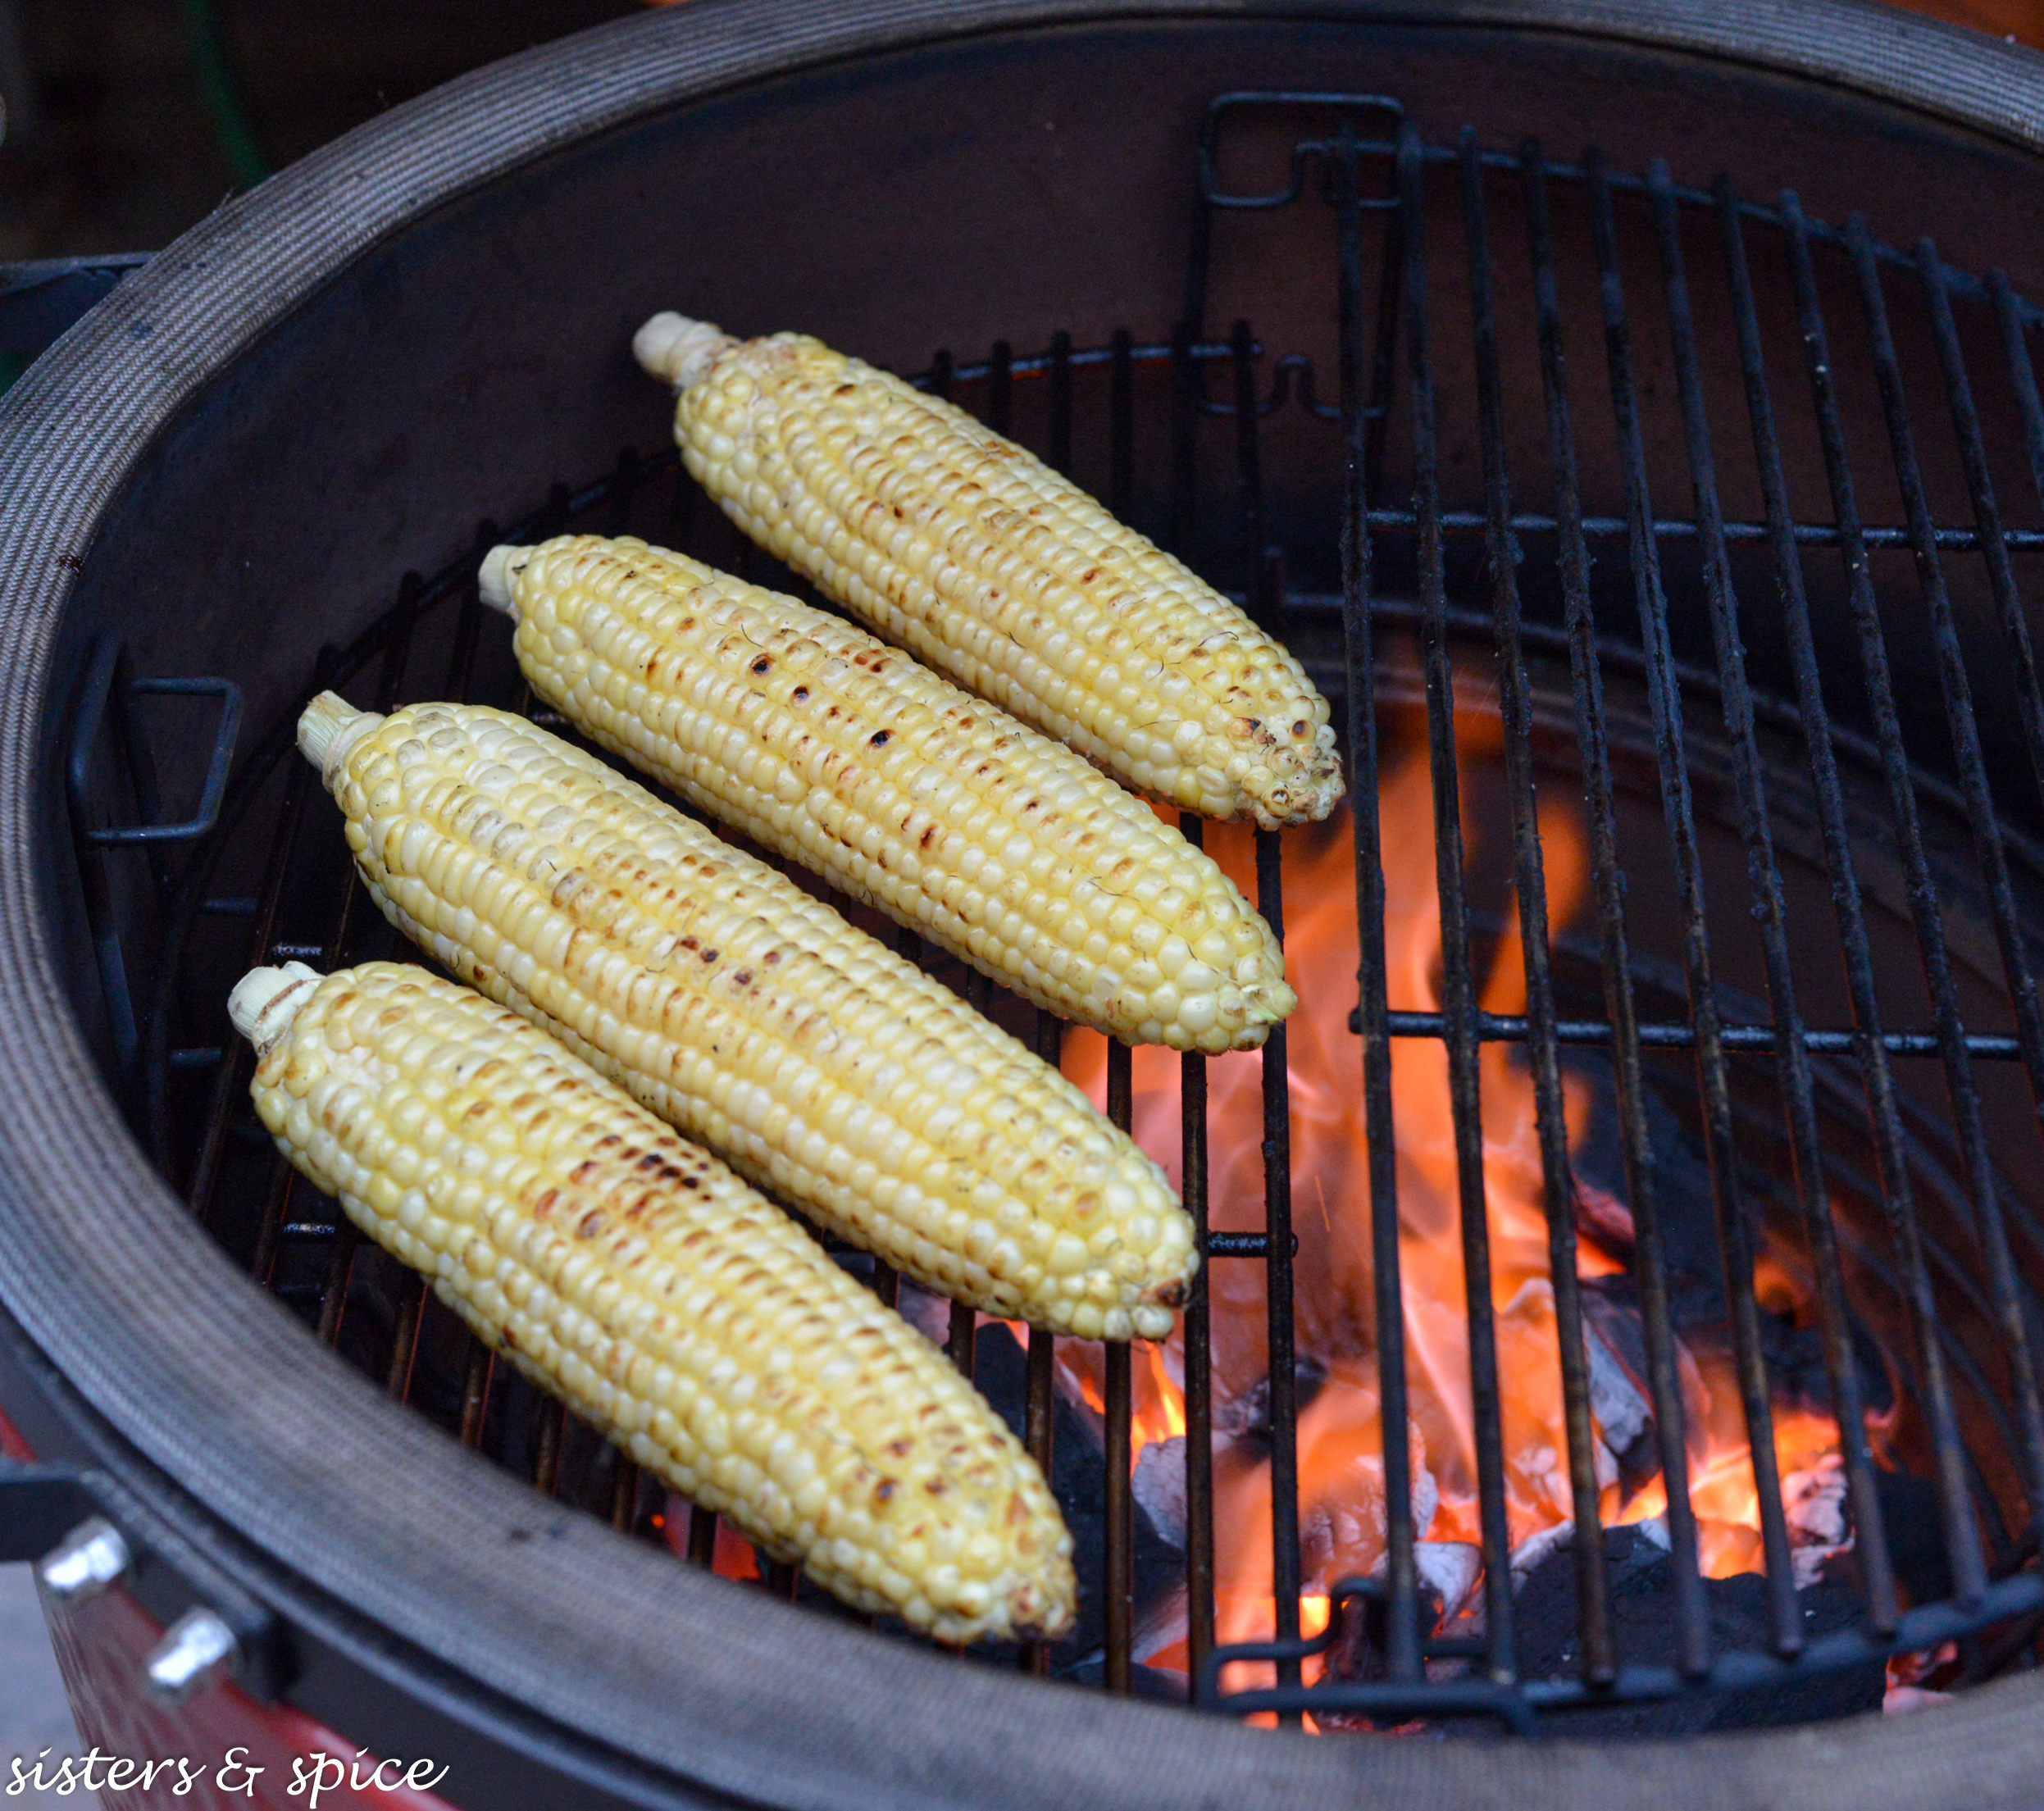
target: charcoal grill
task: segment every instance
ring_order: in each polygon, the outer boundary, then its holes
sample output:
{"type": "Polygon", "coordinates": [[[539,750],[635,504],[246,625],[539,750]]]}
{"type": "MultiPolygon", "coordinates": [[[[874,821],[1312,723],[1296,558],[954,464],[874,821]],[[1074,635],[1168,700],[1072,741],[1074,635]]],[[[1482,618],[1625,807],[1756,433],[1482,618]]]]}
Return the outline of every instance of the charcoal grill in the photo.
{"type": "MultiPolygon", "coordinates": [[[[197,1604],[236,1637],[235,1685],[212,1688],[303,1748],[322,1724],[379,1754],[439,1756],[468,1804],[1250,1803],[1392,1793],[1436,1803],[2021,1804],[2034,1768],[2044,1418],[2034,1283],[2044,1267],[2044,1198],[2032,1181],[2044,1067],[2044,696],[2024,594],[2044,552],[2044,65],[1998,46],[1860,9],[703,5],[499,66],[348,139],[198,230],[130,280],[23,380],[0,489],[14,550],[2,959],[19,1003],[5,1058],[0,1404],[16,1458],[11,1550],[39,1554],[89,1513],[140,1558],[100,1604],[56,1613],[88,1724],[117,1722],[142,1690],[123,1659],[197,1604]],[[1204,1286],[1186,1313],[1185,1527],[1169,1548],[1131,1490],[1135,1388],[1126,1348],[1099,1355],[1096,1421],[1059,1393],[1054,1346],[951,1314],[949,1341],[1043,1454],[1086,1531],[1089,1620],[1064,1647],[960,1661],[812,1602],[787,1572],[712,1581],[718,1533],[511,1377],[252,1137],[226,985],[252,958],[327,964],[398,952],[345,871],[329,806],[290,751],[298,705],[333,685],[362,703],[450,695],[529,708],[474,587],[476,552],[502,538],[629,529],[776,584],[662,452],[662,412],[621,349],[655,307],[681,306],[744,331],[789,321],[918,375],[1044,454],[1233,589],[1339,698],[1361,930],[1348,1067],[1369,1150],[1351,1188],[1371,1246],[1370,1345],[1388,1423],[1406,1419],[1394,1043],[1445,1052],[1468,1299],[1481,1613],[1436,1627],[1402,1441],[1384,1454],[1386,1563],[1378,1576],[1309,1577],[1298,1472],[1315,1355],[1295,1342],[1319,1246],[1295,1209],[1283,1033],[1261,1058],[1261,1199],[1209,1200],[1209,1065],[1183,1058],[1184,1178],[1213,1276],[1261,1274],[1255,1441],[1268,1454],[1272,1639],[1216,1640],[1215,1374],[1233,1399],[1204,1286]],[[1546,1577],[1567,1627],[1556,1651],[1533,1652],[1514,1588],[1480,1076],[1486,1046],[1507,1045],[1536,1104],[1567,1448],[1555,1458],[1578,1527],[1596,1522],[1598,1335],[1609,1304],[1577,1279],[1588,1170],[1628,1212],[1634,1369],[1650,1464],[1669,1482],[1664,1558],[1645,1625],[1637,1540],[1574,1542],[1546,1577]],[[1800,1360],[1841,1426],[1851,1551],[1832,1568],[1821,1627],[1797,1588],[1773,1441],[1782,1317],[1756,1295],[1756,1263],[1799,1253],[1809,1272],[1800,1360]],[[1721,1340],[1753,1431],[1763,1570],[1726,1614],[1699,1568],[1682,1340],[1701,1313],[1721,1340]],[[1431,871],[1386,873],[1378,794],[1402,724],[1432,797],[1431,871]],[[1877,1701],[1891,1656],[1941,1654],[1955,1703],[1704,1745],[1678,1736],[1831,1716],[1877,1701]],[[1398,889],[1437,889],[1438,999],[1395,999],[1384,943],[1398,889]],[[1550,923],[1536,803],[1569,796],[1589,853],[1587,903],[1550,923]],[[1187,1709],[1126,1702],[1175,1676],[1143,1663],[1143,1613],[1161,1587],[1183,1592],[1187,1709]],[[1594,1085],[1606,1124],[1601,1156],[1573,1144],[1570,1087],[1594,1085]],[[1485,967],[1516,948],[1523,1010],[1483,1003],[1485,967]],[[1868,1414],[1904,1416],[1908,1439],[1877,1451],[1868,1414]],[[1247,1716],[1318,1725],[1320,1740],[1240,1727],[1247,1716]],[[1635,1738],[1546,1744],[1532,1756],[1489,1735],[1635,1738]],[[1302,1633],[1302,1589],[1330,1599],[1327,1627],[1302,1633]]],[[[1284,853],[1259,834],[1254,872],[1272,924],[1286,918],[1284,853]]],[[[1060,1028],[949,975],[1049,1054],[1060,1028]]],[[[1134,1110],[1133,1065],[1110,1052],[1105,1100],[1121,1124],[1134,1110]]]]}

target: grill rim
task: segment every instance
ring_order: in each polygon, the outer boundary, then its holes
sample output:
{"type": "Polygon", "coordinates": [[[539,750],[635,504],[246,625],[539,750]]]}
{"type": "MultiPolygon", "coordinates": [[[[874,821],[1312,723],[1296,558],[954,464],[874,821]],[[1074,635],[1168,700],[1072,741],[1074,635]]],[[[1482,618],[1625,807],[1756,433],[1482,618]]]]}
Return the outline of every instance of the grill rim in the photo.
{"type": "MultiPolygon", "coordinates": [[[[1778,1802],[1794,1748],[1828,1770],[1850,1749],[1854,1804],[1923,1804],[1992,1752],[2013,1803],[2044,1754],[2030,1680],[1985,1689],[1921,1724],[1552,1753],[1536,1781],[1504,1750],[1266,1740],[1230,1725],[1078,1693],[1036,1697],[1027,1751],[1008,1683],[760,1602],[581,1526],[519,1548],[519,1567],[475,1595],[449,1596],[446,1579],[473,1571],[473,1535],[415,1514],[411,1554],[359,1563],[394,1518],[360,1478],[446,1476],[499,1540],[512,1525],[550,1535],[553,1512],[351,1377],[344,1386],[289,1317],[234,1293],[254,1289],[190,1222],[125,1130],[64,999],[46,931],[59,894],[42,826],[58,636],[79,561],[130,471],[189,400],[329,277],[428,211],[570,142],[770,76],[991,32],[1118,20],[1262,18],[1525,28],[1675,49],[1837,84],[2033,151],[2044,148],[2044,58],[1870,5],[1447,0],[1436,6],[1230,0],[900,0],[881,7],[796,0],[764,16],[735,0],[704,0],[689,10],[621,22],[480,71],[356,130],[193,230],[52,348],[0,407],[0,603],[12,623],[0,766],[0,988],[25,1031],[0,1046],[0,1240],[9,1251],[0,1304],[40,1358],[74,1383],[105,1449],[207,1501],[253,1576],[329,1631],[371,1618],[412,1651],[385,1654],[416,1699],[449,1696],[444,1663],[423,1659],[461,1633],[469,1722],[489,1722],[488,1695],[729,1800],[794,1804],[956,1802],[1172,1802],[1187,1763],[1245,1804],[1400,1790],[1571,1804],[1586,1792],[1687,1785],[1695,1804],[1778,1802]],[[837,1704],[849,1741],[790,1743],[780,1715],[806,1675],[837,1704]],[[272,1425],[253,1444],[238,1408],[288,1395],[300,1380],[318,1402],[318,1435],[272,1425]],[[890,1740],[858,1771],[860,1699],[885,1713],[890,1740]],[[134,1291],[141,1251],[154,1287],[111,1338],[105,1304],[134,1291]],[[164,1358],[197,1349],[207,1361],[178,1377],[164,1358]],[[347,1540],[321,1539],[341,1509],[356,1516],[347,1540]],[[229,1321],[205,1311],[224,1295],[247,1310],[229,1321]],[[676,1611],[649,1631],[648,1600],[676,1611]],[[760,1664],[734,1693],[731,1672],[760,1664]]],[[[686,1802],[640,1774],[612,1782],[634,1802],[686,1802]]],[[[1837,1789],[1804,1769],[1795,1800],[1823,1804],[1837,1789]]],[[[1971,1803],[1996,1790],[1975,1775],[1971,1803]]]]}

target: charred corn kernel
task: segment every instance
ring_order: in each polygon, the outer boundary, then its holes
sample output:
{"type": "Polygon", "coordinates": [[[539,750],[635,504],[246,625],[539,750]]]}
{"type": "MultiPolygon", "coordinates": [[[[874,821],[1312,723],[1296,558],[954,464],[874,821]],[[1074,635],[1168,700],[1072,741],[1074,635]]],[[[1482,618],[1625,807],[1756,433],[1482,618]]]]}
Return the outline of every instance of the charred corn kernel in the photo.
{"type": "Polygon", "coordinates": [[[749,836],[919,931],[1036,1004],[1129,1041],[1216,1052],[1254,1047],[1296,1004],[1274,936],[1217,865],[1143,804],[1067,749],[960,692],[897,651],[822,612],[636,540],[581,536],[491,552],[481,568],[484,598],[517,617],[516,654],[532,688],[596,741],[749,836]],[[1088,908],[1127,903],[1126,919],[1088,908]]]}
{"type": "Polygon", "coordinates": [[[1181,562],[1119,522],[1078,487],[956,407],[806,336],[786,334],[741,343],[705,323],[662,313],[643,326],[633,344],[641,365],[677,390],[675,432],[688,470],[748,535],[894,642],[1151,796],[1219,819],[1251,817],[1266,828],[1324,819],[1343,791],[1328,706],[1291,654],[1181,562]]]}
{"type": "Polygon", "coordinates": [[[1070,1082],[944,989],[797,887],[591,758],[514,716],[478,708],[431,703],[379,717],[325,693],[300,718],[298,740],[341,806],[360,872],[385,914],[453,973],[542,1026],[683,1132],[713,1147],[742,1173],[933,1289],[989,1312],[1090,1338],[1163,1337],[1196,1264],[1190,1223],[1156,1166],[1070,1082]]]}
{"type": "Polygon", "coordinates": [[[322,977],[301,964],[253,970],[234,990],[230,1013],[260,1053],[251,1089],[259,1116],[286,1157],[380,1244],[422,1275],[480,1337],[659,1477],[847,1602],[954,1641],[1064,1629],[1076,1603],[1070,1537],[1038,1470],[1007,1427],[934,1347],[843,1272],[779,1209],[515,1013],[415,967],[378,962],[322,977]]]}

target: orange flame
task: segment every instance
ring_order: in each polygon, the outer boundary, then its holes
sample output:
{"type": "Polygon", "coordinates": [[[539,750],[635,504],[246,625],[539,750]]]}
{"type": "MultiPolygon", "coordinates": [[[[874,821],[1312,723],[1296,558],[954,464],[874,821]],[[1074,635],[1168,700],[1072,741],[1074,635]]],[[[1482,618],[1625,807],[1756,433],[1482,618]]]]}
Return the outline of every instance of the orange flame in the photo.
{"type": "MultiPolygon", "coordinates": [[[[1359,963],[1350,823],[1346,816],[1288,840],[1284,850],[1287,974],[1303,1002],[1287,1026],[1297,1346],[1325,1367],[1325,1379],[1297,1420],[1299,1504],[1304,1586],[1324,1627],[1327,1586],[1381,1565],[1385,1545],[1382,1442],[1372,1308],[1371,1215],[1358,1040],[1348,1027],[1359,963]]],[[[1425,1541],[1479,1544],[1465,1273],[1447,1049],[1437,1038],[1395,1040],[1391,1074],[1416,1529],[1425,1541]]],[[[1484,1187],[1504,1436],[1507,1517],[1514,1547],[1573,1516],[1534,1086],[1521,1051],[1495,1041],[1481,1046],[1479,1072],[1484,1187]]],[[[1389,1003],[1394,1010],[1439,1011],[1441,936],[1429,763],[1421,746],[1388,766],[1379,789],[1389,1003]]],[[[1759,1567],[1758,1495],[1730,1363],[1719,1354],[1684,1355],[1682,1382],[1691,1422],[1691,1495],[1707,1573],[1722,1577],[1759,1567]]],[[[1217,1636],[1222,1643],[1269,1638],[1274,1627],[1269,1466],[1249,1445],[1231,1451],[1222,1422],[1216,1432],[1217,1636]]],[[[1208,1062],[1210,1220],[1218,1231],[1261,1231],[1264,1205],[1260,1055],[1252,1052],[1208,1062]]],[[[1267,1360],[1264,1267],[1222,1258],[1209,1266],[1216,1404],[1241,1403],[1263,1379],[1267,1360]]],[[[1147,1047],[1133,1053],[1134,1135],[1180,1183],[1181,1058],[1147,1047]]],[[[1775,1417],[1786,1496],[1835,1495],[1838,1430],[1826,1414],[1786,1408],[1775,1417]]],[[[1589,867],[1582,822],[1567,805],[1544,797],[1538,812],[1551,926],[1563,927],[1582,903],[1589,867]]],[[[1177,1336],[1135,1364],[1134,1449],[1183,1431],[1181,1348],[1177,1336]]],[[[1515,899],[1507,897],[1505,924],[1481,982],[1481,1005],[1495,1014],[1523,1012],[1527,993],[1515,899]]],[[[1499,719],[1469,712],[1456,720],[1464,785],[1500,747],[1499,719]]],[[[1253,844],[1245,828],[1216,824],[1207,830],[1208,850],[1254,896],[1253,844]]],[[[1066,1069],[1099,1103],[1104,1100],[1104,1040],[1077,1031],[1067,1040],[1066,1069]]],[[[1659,1480],[1622,1504],[1614,1478],[1604,1490],[1603,1520],[1635,1522],[1665,1509],[1659,1480]]],[[[1807,1282],[1777,1261],[1763,1268],[1761,1293],[1771,1308],[1807,1303],[1807,1282]]],[[[1586,1079],[1564,1074],[1564,1118],[1572,1150],[1579,1145],[1592,1105],[1586,1079]]],[[[1068,1341],[1060,1356],[1095,1407],[1099,1398],[1095,1349],[1068,1341]]],[[[1590,1277],[1623,1267],[1585,1241],[1577,1273],[1590,1277]]]]}

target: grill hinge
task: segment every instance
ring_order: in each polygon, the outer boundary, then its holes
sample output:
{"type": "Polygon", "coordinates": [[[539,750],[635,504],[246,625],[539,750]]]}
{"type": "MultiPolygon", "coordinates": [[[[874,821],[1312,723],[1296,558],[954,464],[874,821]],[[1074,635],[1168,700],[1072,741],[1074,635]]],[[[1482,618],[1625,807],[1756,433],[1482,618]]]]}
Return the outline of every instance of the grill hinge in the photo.
{"type": "MultiPolygon", "coordinates": [[[[293,1677],[288,1634],[281,1621],[183,1536],[149,1512],[133,1494],[106,1472],[0,1461],[0,1563],[36,1563],[40,1588],[52,1599],[78,1605],[105,1589],[122,1588],[166,1631],[203,1628],[212,1632],[217,1656],[204,1671],[206,1680],[226,1679],[260,1702],[275,1702],[293,1677]]],[[[197,1677],[180,1674],[180,1687],[188,1695],[197,1677]]]]}

